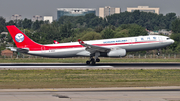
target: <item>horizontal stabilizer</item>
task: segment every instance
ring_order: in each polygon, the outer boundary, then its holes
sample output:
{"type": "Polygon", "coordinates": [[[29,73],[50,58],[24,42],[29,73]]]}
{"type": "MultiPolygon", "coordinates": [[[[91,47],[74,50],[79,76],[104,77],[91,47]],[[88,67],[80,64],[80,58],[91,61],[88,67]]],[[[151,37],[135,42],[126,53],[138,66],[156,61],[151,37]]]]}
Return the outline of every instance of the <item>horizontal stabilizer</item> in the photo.
{"type": "Polygon", "coordinates": [[[11,47],[7,47],[12,51],[24,53],[28,53],[29,51],[29,49],[27,48],[21,48],[11,47]]]}
{"type": "Polygon", "coordinates": [[[13,47],[6,47],[12,51],[15,51],[16,53],[17,49],[18,48],[13,47]]]}
{"type": "Polygon", "coordinates": [[[17,48],[17,52],[26,53],[30,52],[29,51],[29,49],[17,48]]]}

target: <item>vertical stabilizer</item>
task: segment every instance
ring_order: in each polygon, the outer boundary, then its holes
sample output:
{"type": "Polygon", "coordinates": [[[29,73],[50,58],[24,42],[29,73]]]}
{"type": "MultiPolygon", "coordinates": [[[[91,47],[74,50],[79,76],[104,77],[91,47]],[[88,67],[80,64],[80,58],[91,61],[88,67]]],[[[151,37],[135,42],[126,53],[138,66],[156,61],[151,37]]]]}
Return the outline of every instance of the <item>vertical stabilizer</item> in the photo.
{"type": "Polygon", "coordinates": [[[37,48],[41,47],[41,45],[37,43],[36,43],[33,41],[21,31],[15,26],[13,25],[9,25],[11,26],[6,26],[11,36],[15,43],[18,48],[30,48],[28,49],[33,48],[37,48]]]}

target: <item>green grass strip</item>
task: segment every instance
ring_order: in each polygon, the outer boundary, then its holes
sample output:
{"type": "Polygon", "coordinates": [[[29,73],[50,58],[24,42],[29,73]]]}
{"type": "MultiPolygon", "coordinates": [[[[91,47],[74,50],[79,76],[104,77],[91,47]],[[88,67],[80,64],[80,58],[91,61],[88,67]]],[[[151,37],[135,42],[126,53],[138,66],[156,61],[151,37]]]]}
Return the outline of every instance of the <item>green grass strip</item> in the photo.
{"type": "Polygon", "coordinates": [[[90,70],[89,69],[83,70],[76,70],[68,69],[56,70],[52,70],[46,69],[48,70],[0,70],[0,89],[8,89],[13,88],[11,89],[28,88],[79,88],[100,87],[137,87],[158,86],[180,86],[180,70],[176,69],[172,70],[162,70],[157,69],[143,70],[144,69],[138,70],[116,70],[104,69],[98,70],[100,69],[90,70]]]}

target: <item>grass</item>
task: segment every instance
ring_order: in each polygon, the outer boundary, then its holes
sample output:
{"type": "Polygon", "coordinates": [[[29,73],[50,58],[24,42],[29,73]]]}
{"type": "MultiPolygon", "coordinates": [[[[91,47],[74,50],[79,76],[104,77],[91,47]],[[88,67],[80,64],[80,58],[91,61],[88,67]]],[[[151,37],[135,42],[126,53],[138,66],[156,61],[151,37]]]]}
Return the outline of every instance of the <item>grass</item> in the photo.
{"type": "MultiPolygon", "coordinates": [[[[15,59],[17,58],[1,58],[0,61],[0,63],[84,63],[90,58],[21,58],[15,59]]],[[[124,62],[128,63],[129,61],[129,63],[142,62],[155,62],[153,63],[162,62],[180,62],[180,58],[175,58],[177,59],[172,58],[170,59],[154,58],[100,58],[101,60],[100,64],[101,63],[117,63],[124,62]]]]}
{"type": "Polygon", "coordinates": [[[46,69],[48,70],[0,70],[0,89],[7,89],[14,88],[12,89],[27,88],[79,88],[100,87],[137,87],[158,86],[180,86],[180,70],[176,69],[172,70],[157,70],[159,69],[146,70],[140,69],[142,70],[114,70],[104,69],[98,70],[100,69],[90,70],[89,69],[83,70],[73,70],[69,69],[61,70],[52,70],[46,69]]]}

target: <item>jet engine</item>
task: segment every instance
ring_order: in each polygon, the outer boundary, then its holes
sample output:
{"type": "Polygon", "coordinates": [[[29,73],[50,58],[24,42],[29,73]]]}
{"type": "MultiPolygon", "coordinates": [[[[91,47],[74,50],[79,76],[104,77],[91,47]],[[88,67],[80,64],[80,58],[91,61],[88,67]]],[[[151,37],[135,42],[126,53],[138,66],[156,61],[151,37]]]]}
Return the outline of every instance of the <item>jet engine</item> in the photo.
{"type": "Polygon", "coordinates": [[[126,55],[126,50],[124,49],[116,49],[118,50],[113,50],[108,53],[107,52],[107,56],[112,57],[122,57],[126,55]]]}

